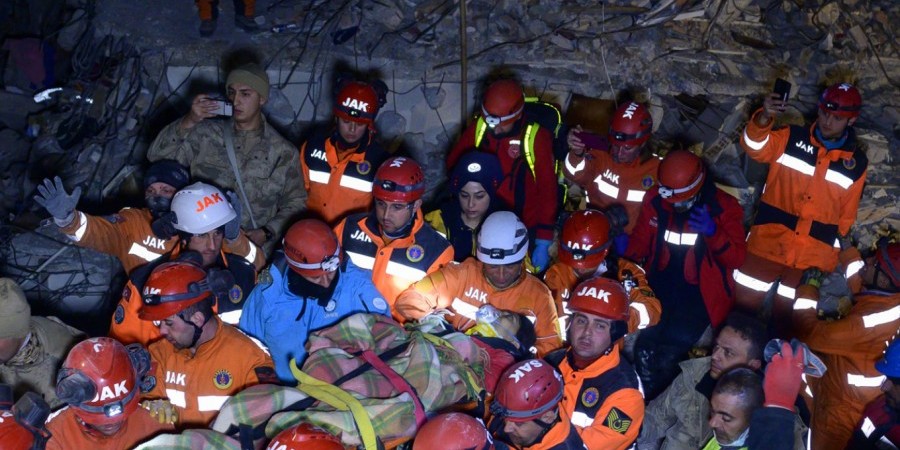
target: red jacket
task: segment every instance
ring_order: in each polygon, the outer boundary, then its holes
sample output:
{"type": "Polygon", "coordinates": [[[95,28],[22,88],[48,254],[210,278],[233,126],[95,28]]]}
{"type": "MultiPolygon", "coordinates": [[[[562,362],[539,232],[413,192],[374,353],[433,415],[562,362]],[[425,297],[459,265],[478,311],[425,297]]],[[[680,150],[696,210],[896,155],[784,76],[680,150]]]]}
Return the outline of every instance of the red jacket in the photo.
{"type": "Polygon", "coordinates": [[[743,264],[746,254],[745,230],[742,223],[743,211],[737,200],[715,186],[709,180],[702,189],[699,201],[708,208],[716,225],[716,233],[707,237],[690,228],[686,222],[680,229],[674,222],[674,210],[671,204],[665,201],[655,192],[644,199],[641,212],[631,237],[625,256],[637,262],[646,269],[649,277],[668,266],[670,256],[669,245],[688,245],[692,248],[687,252],[684,264],[686,282],[699,286],[712,326],[718,326],[730,310],[735,300],[733,271],[743,264]]]}
{"type": "MultiPolygon", "coordinates": [[[[493,136],[490,131],[485,131],[478,150],[497,155],[502,172],[505,176],[497,190],[497,196],[510,207],[520,217],[527,228],[538,239],[553,240],[558,205],[557,190],[557,180],[551,132],[543,128],[539,128],[534,138],[534,176],[521,153],[525,142],[525,127],[523,123],[521,134],[500,139],[493,136]]],[[[452,169],[461,156],[475,147],[476,122],[472,122],[447,156],[447,168],[452,169]]]]}

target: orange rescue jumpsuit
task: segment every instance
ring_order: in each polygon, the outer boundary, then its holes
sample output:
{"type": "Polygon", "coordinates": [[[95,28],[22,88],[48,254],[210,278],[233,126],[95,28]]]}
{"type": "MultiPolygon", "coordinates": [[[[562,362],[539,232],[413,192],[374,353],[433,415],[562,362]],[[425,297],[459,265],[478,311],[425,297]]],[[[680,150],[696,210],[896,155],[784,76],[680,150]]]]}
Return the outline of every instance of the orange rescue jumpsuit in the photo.
{"type": "Polygon", "coordinates": [[[657,174],[660,158],[651,156],[645,159],[639,157],[629,164],[615,162],[608,150],[588,149],[586,155],[578,156],[570,151],[565,160],[565,177],[583,189],[586,193],[588,206],[596,209],[604,210],[616,204],[622,205],[628,213],[628,223],[623,230],[629,235],[637,220],[645,193],[657,185],[657,174]]]}
{"type": "Polygon", "coordinates": [[[747,238],[747,260],[741,268],[734,272],[738,304],[749,310],[757,310],[761,305],[767,291],[780,279],[776,291],[782,302],[793,302],[802,271],[810,267],[817,267],[827,272],[833,271],[838,262],[839,236],[846,236],[855,220],[865,181],[868,160],[851,127],[843,148],[828,150],[815,136],[815,123],[808,127],[795,126],[773,129],[774,120],[764,128],[756,124],[757,111],[747,124],[740,143],[750,158],[769,165],[769,170],[754,222],[747,238]]]}
{"type": "MultiPolygon", "coordinates": [[[[638,330],[657,324],[661,316],[661,304],[647,283],[645,271],[634,263],[620,257],[618,261],[620,282],[624,281],[624,272],[628,271],[637,285],[629,291],[629,299],[631,311],[628,323],[628,332],[632,333],[638,330]]],[[[560,330],[565,331],[568,314],[567,304],[573,290],[579,282],[573,269],[565,264],[557,262],[548,269],[544,276],[544,281],[554,298],[559,318],[560,330]]]]}
{"type": "Polygon", "coordinates": [[[613,344],[612,349],[584,369],[579,370],[572,368],[567,350],[560,350],[548,356],[547,360],[559,369],[564,381],[564,394],[559,406],[570,418],[572,424],[578,432],[588,449],[611,449],[623,450],[629,448],[636,440],[643,421],[644,413],[644,404],[643,395],[639,388],[639,382],[633,368],[625,360],[620,358],[619,344],[613,344]]]}
{"type": "Polygon", "coordinates": [[[161,424],[144,409],[139,406],[125,421],[121,429],[112,436],[105,436],[97,432],[88,433],[78,420],[72,407],[66,407],[52,414],[48,420],[47,427],[52,436],[47,442],[46,450],[64,450],[79,449],[102,450],[116,450],[133,448],[160,433],[175,432],[172,424],[161,424]]]}
{"type": "Polygon", "coordinates": [[[192,356],[190,349],[177,350],[168,340],[163,339],[150,344],[149,351],[155,365],[155,387],[143,396],[148,399],[168,399],[178,412],[178,428],[205,428],[212,422],[225,402],[233,395],[250,386],[262,383],[277,383],[272,359],[263,345],[258,341],[246,335],[233,326],[223,323],[217,318],[211,318],[217,322],[217,329],[213,338],[198,347],[192,356]]]}
{"type": "Polygon", "coordinates": [[[520,279],[510,287],[500,290],[493,287],[483,274],[483,263],[475,258],[470,258],[462,263],[451,264],[429,275],[412,285],[398,297],[394,310],[406,320],[417,320],[436,310],[446,309],[452,312],[448,320],[455,328],[463,331],[475,325],[476,312],[481,305],[490,304],[501,310],[512,311],[526,316],[533,320],[537,337],[535,346],[540,357],[562,345],[556,311],[548,288],[536,278],[523,269],[520,279]]]}
{"type": "Polygon", "coordinates": [[[147,263],[172,250],[179,240],[177,236],[165,240],[157,238],[151,229],[152,216],[147,208],[136,209],[126,207],[108,218],[93,216],[77,211],[74,222],[59,230],[65,234],[78,246],[88,248],[117,257],[128,275],[137,267],[147,263]]]}
{"type": "Polygon", "coordinates": [[[815,304],[797,301],[793,314],[794,330],[798,339],[806,343],[815,354],[821,358],[828,368],[823,377],[810,383],[813,395],[812,434],[812,448],[819,450],[842,449],[850,438],[865,406],[881,394],[880,387],[885,377],[874,368],[874,363],[882,358],[886,345],[900,330],[900,294],[895,293],[866,292],[855,297],[856,302],[847,317],[831,322],[821,321],[816,318],[815,304]]]}
{"type": "Polygon", "coordinates": [[[376,219],[372,214],[366,213],[351,215],[340,222],[334,229],[344,251],[358,267],[372,271],[372,279],[375,286],[389,303],[395,320],[402,321],[394,306],[399,295],[413,283],[453,261],[453,248],[447,240],[424,222],[421,210],[417,210],[411,232],[408,236],[386,242],[382,236],[376,219]]]}

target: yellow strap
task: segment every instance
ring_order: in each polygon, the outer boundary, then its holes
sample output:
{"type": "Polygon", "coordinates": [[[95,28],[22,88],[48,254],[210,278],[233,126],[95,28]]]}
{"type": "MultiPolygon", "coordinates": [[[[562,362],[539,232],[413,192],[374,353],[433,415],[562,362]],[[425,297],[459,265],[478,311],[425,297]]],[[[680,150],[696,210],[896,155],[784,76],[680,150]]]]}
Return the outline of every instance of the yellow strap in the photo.
{"type": "Polygon", "coordinates": [[[359,401],[346,391],[338,387],[307,374],[297,367],[296,361],[292,357],[290,367],[293,375],[299,382],[298,389],[312,397],[342,411],[350,411],[353,417],[360,434],[365,450],[375,450],[379,449],[377,436],[368,413],[359,401]]]}
{"type": "Polygon", "coordinates": [[[557,117],[556,121],[556,125],[553,132],[555,138],[558,134],[562,124],[562,119],[560,110],[552,104],[547,102],[541,101],[539,97],[526,97],[525,100],[526,103],[539,103],[551,108],[555,111],[557,117]]]}
{"type": "Polygon", "coordinates": [[[483,117],[479,116],[476,123],[476,127],[474,145],[475,149],[479,148],[481,142],[484,136],[484,134],[487,128],[487,125],[483,117]]]}
{"type": "MultiPolygon", "coordinates": [[[[473,369],[466,364],[462,364],[465,369],[465,379],[464,379],[470,399],[474,400],[480,398],[480,393],[483,389],[482,385],[478,382],[473,369]]],[[[427,340],[437,347],[444,347],[452,350],[456,355],[458,352],[450,342],[438,336],[428,333],[417,331],[413,331],[413,333],[417,333],[423,336],[427,340]]]]}
{"type": "Polygon", "coordinates": [[[536,180],[535,169],[534,142],[537,133],[540,128],[539,125],[533,124],[529,124],[526,129],[525,133],[523,154],[534,179],[536,180]]]}

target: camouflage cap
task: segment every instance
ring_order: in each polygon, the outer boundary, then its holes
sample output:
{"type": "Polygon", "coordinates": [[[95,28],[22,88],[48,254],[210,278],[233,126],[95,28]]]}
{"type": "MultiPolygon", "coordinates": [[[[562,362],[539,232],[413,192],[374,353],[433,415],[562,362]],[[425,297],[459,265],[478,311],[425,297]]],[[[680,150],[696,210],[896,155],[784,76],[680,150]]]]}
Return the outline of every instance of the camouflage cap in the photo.
{"type": "Polygon", "coordinates": [[[31,313],[30,308],[23,291],[16,282],[8,278],[0,278],[0,339],[5,338],[21,338],[26,336],[29,330],[31,313]]]}
{"type": "Polygon", "coordinates": [[[240,83],[248,85],[258,93],[264,100],[268,99],[270,86],[269,78],[266,72],[263,68],[256,64],[246,64],[231,71],[228,75],[226,83],[226,88],[234,83],[240,83]]]}

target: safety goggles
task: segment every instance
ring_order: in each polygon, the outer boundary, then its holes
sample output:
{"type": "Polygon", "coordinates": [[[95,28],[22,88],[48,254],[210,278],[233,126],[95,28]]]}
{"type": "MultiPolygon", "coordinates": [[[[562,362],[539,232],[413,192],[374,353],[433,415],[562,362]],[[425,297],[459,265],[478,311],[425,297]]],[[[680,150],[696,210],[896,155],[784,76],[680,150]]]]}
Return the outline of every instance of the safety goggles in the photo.
{"type": "Polygon", "coordinates": [[[560,245],[562,249],[572,254],[572,259],[576,261],[580,261],[585,259],[590,256],[596,254],[606,251],[612,244],[612,239],[600,246],[587,250],[574,248],[570,247],[567,243],[560,241],[560,245]]]}
{"type": "Polygon", "coordinates": [[[699,176],[689,185],[685,187],[681,188],[673,188],[665,186],[661,184],[659,186],[658,191],[661,198],[666,199],[672,198],[673,196],[682,194],[690,191],[697,187],[701,182],[703,178],[702,174],[699,176]]]}
{"type": "Polygon", "coordinates": [[[519,242],[511,249],[495,248],[487,248],[480,245],[478,247],[478,251],[486,255],[493,260],[501,260],[507,257],[515,255],[528,243],[528,239],[521,239],[525,236],[526,232],[523,228],[523,230],[517,230],[515,237],[519,242]]]}
{"type": "Polygon", "coordinates": [[[418,190],[424,188],[423,183],[418,183],[410,185],[402,185],[390,180],[382,180],[376,179],[375,184],[385,191],[390,192],[399,192],[406,193],[418,190]]]}
{"type": "Polygon", "coordinates": [[[327,256],[321,263],[301,263],[286,257],[286,261],[293,267],[303,270],[322,270],[326,272],[335,272],[339,267],[341,262],[340,259],[340,247],[336,247],[335,252],[331,255],[327,256]]]}
{"type": "Polygon", "coordinates": [[[499,116],[490,114],[482,105],[482,111],[485,122],[492,129],[504,122],[511,120],[515,118],[520,114],[521,114],[524,108],[524,105],[517,110],[505,116],[499,116]]]}

